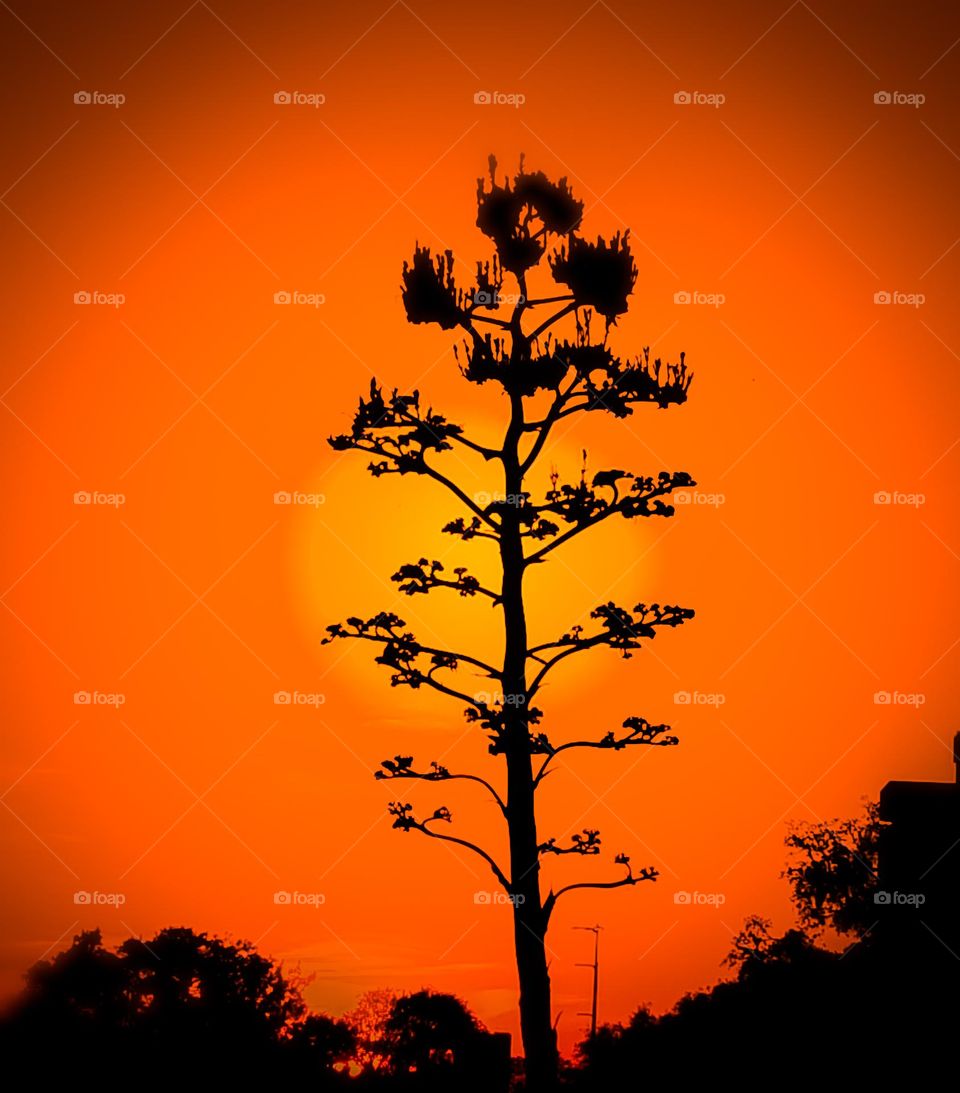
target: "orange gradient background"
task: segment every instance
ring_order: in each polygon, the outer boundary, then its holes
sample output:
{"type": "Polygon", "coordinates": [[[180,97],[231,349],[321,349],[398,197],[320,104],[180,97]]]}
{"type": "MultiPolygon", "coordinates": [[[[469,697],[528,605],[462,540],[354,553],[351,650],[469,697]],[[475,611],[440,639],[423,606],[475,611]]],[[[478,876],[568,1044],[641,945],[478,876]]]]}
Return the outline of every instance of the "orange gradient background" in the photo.
{"type": "MultiPolygon", "coordinates": [[[[504,412],[496,391],[460,379],[447,333],[406,324],[399,297],[399,269],[417,241],[457,252],[461,283],[489,249],[474,225],[474,187],[489,154],[569,179],[586,204],[585,235],[630,227],[640,272],[632,309],[611,335],[616,350],[686,357],[696,376],[686,406],[573,423],[551,442],[532,487],[544,489],[551,465],[573,478],[586,447],[591,469],[688,470],[722,505],[687,504],[672,521],[619,522],[553,555],[531,578],[532,634],[542,641],[565,631],[599,602],[670,601],[697,608],[697,618],[626,661],[599,651],[558,672],[540,701],[551,738],[606,732],[634,713],[675,725],[680,748],[590,755],[563,764],[543,786],[542,837],[599,826],[605,858],[547,864],[549,877],[610,879],[618,850],[662,871],[657,885],[565,897],[548,938],[564,1049],[582,1033],[591,939],[572,926],[602,923],[601,1020],[625,1019],[641,1001],[660,1008],[717,978],[732,935],[750,912],[790,924],[782,842],[788,821],[851,815],[890,778],[951,778],[949,740],[957,724],[958,467],[957,281],[960,15],[934,3],[530,4],[459,8],[429,0],[330,5],[180,2],[5,7],[2,355],[4,808],[0,813],[6,880],[2,925],[4,984],[83,928],[101,927],[109,943],[176,923],[249,940],[311,976],[310,1004],[339,1014],[371,987],[452,989],[492,1027],[517,1032],[509,911],[474,902],[494,882],[475,859],[391,829],[384,805],[397,795],[370,772],[397,751],[499,778],[482,738],[442,696],[391,689],[364,645],[319,645],[327,623],[393,609],[419,634],[464,650],[491,648],[495,615],[484,601],[398,596],[389,574],[423,554],[484,573],[491,547],[439,534],[458,506],[429,482],[368,477],[364,457],[328,449],[374,373],[492,440],[504,412]],[[276,890],[324,894],[321,908],[275,905],[276,890]],[[78,890],[125,894],[122,907],[75,905],[78,890]],[[322,706],[275,706],[275,691],[322,693],[322,706]],[[125,494],[122,507],[73,504],[79,490],[125,494]],[[74,692],[122,693],[123,707],[74,705],[74,692]],[[676,891],[724,894],[720,908],[676,905],[676,891]],[[323,294],[322,307],[275,305],[276,291],[323,294]],[[481,89],[526,96],[522,107],[474,104],[481,89]],[[924,494],[921,506],[873,504],[877,490],[924,494]],[[124,294],[123,306],[75,305],[76,291],[124,294]],[[280,490],[323,494],[318,507],[274,505],[280,490]],[[274,104],[278,90],[324,94],[323,106],[274,104]],[[874,104],[882,90],[925,95],[922,107],[874,104]],[[674,104],[681,90],[725,95],[723,106],[674,104]],[[122,106],[74,104],[76,91],[126,95],[122,106]],[[924,295],[922,307],[874,304],[879,291],[924,295]],[[675,304],[676,292],[723,294],[722,306],[675,304]],[[677,705],[676,692],[723,695],[723,705],[677,705]],[[882,691],[923,695],[921,705],[875,704],[882,691]]],[[[458,783],[403,793],[422,809],[450,805],[457,833],[504,852],[495,816],[476,788],[458,783]]],[[[469,493],[498,490],[493,468],[456,453],[445,463],[469,493]]]]}

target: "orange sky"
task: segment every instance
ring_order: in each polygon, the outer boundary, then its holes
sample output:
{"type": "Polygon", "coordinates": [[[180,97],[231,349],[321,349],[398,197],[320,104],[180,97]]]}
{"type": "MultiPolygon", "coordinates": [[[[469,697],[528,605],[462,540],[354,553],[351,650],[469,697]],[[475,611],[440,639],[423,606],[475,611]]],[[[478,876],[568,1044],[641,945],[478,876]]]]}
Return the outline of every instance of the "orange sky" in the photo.
{"type": "MultiPolygon", "coordinates": [[[[438,531],[457,509],[427,483],[369,478],[362,457],[328,450],[374,371],[491,438],[504,410],[495,392],[460,380],[444,332],[406,325],[399,299],[399,269],[416,242],[451,246],[467,263],[490,255],[474,225],[474,185],[489,152],[569,179],[586,203],[586,235],[630,226],[640,271],[633,307],[612,336],[616,349],[686,356],[696,375],[687,406],[583,423],[551,443],[544,464],[575,475],[584,445],[593,468],[686,469],[722,504],[688,504],[673,521],[619,523],[553,556],[533,580],[534,635],[557,636],[602,600],[679,602],[698,616],[630,660],[589,653],[541,695],[551,737],[615,727],[631,713],[674,723],[681,748],[583,756],[545,783],[542,835],[600,826],[606,848],[662,870],[658,885],[567,897],[548,938],[563,1045],[574,1042],[587,1004],[589,939],[572,925],[603,923],[601,1019],[623,1019],[642,1000],[661,1007],[716,978],[731,935],[749,912],[789,923],[781,845],[787,821],[851,814],[889,778],[950,778],[960,534],[955,492],[960,325],[949,292],[960,261],[958,205],[960,13],[886,3],[618,5],[565,2],[498,9],[366,0],[336,10],[303,3],[13,5],[4,12],[4,95],[2,444],[6,527],[1,556],[4,731],[4,982],[82,927],[101,926],[110,942],[175,923],[245,938],[314,976],[312,1004],[340,1013],[368,987],[455,989],[490,1026],[515,1031],[509,911],[473,901],[493,880],[470,859],[391,829],[383,805],[395,795],[369,772],[397,750],[498,776],[480,738],[444,698],[391,690],[363,647],[319,645],[324,626],[348,614],[396,609],[422,634],[481,645],[493,635],[490,607],[448,598],[399,599],[388,575],[423,554],[482,571],[488,544],[462,544],[438,531]],[[324,894],[322,907],[275,905],[275,890],[324,894]],[[676,905],[676,891],[723,894],[721,908],[676,905]],[[322,505],[274,505],[275,490],[324,495],[322,505]],[[123,905],[75,905],[74,891],[123,894],[123,905]],[[323,705],[276,706],[275,691],[324,695],[323,705]],[[123,504],[74,505],[76,490],[125,495],[123,504]],[[526,96],[522,106],[474,104],[482,90],[526,96]],[[323,295],[320,306],[274,304],[279,291],[323,295]],[[74,703],[75,692],[123,695],[123,706],[74,703]],[[723,705],[677,705],[675,692],[722,695],[723,705]],[[326,96],[322,105],[273,103],[276,91],[326,96]],[[923,495],[923,504],[874,504],[876,491],[923,495]],[[679,91],[726,97],[720,106],[673,102],[679,91]],[[123,303],[74,304],[76,293],[123,294],[123,303]],[[922,696],[922,703],[875,704],[876,691],[922,696]],[[678,291],[724,298],[720,305],[674,303],[678,291]],[[874,103],[882,90],[926,101],[874,103]],[[81,91],[126,101],[73,103],[81,91]]],[[[415,787],[411,800],[453,808],[457,833],[501,844],[489,805],[462,785],[415,787]]],[[[489,468],[451,458],[467,492],[497,490],[489,468]]],[[[558,864],[556,877],[617,875],[609,860],[558,864]]]]}

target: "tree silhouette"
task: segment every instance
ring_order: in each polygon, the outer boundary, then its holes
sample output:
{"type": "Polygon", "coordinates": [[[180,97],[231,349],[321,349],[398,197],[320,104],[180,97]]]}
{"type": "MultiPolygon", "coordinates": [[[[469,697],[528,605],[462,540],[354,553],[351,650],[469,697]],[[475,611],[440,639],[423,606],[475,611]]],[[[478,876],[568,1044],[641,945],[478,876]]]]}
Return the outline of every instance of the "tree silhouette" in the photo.
{"type": "Polygon", "coordinates": [[[346,1023],[324,1014],[309,1014],[290,1028],[286,1047],[291,1058],[291,1066],[294,1072],[306,1078],[312,1078],[315,1084],[319,1080],[330,1075],[339,1066],[343,1066],[353,1059],[356,1049],[355,1035],[346,1023]]]}
{"type": "Polygon", "coordinates": [[[491,1089],[493,1073],[491,1037],[460,999],[450,994],[422,990],[396,999],[383,1029],[383,1040],[388,1052],[390,1074],[402,1080],[415,1079],[415,1089],[443,1093],[452,1088],[467,1090],[491,1089]]]}
{"type": "Polygon", "coordinates": [[[829,926],[841,934],[867,932],[877,923],[875,896],[878,886],[878,853],[881,827],[878,804],[867,802],[863,815],[851,819],[798,823],[792,826],[785,841],[792,856],[783,874],[791,885],[793,901],[802,926],[814,933],[829,926]]]}
{"type": "Polygon", "coordinates": [[[385,1028],[395,1005],[400,996],[392,990],[380,988],[368,991],[361,995],[354,1009],[344,1014],[344,1021],[352,1030],[355,1041],[353,1058],[361,1072],[376,1072],[389,1066],[389,1049],[385,1039],[385,1028]]]}
{"type": "Polygon", "coordinates": [[[428,477],[454,496],[463,510],[442,528],[463,541],[488,540],[498,548],[499,586],[489,589],[459,565],[450,576],[439,562],[425,559],[401,566],[392,578],[408,596],[449,588],[465,598],[486,597],[503,613],[503,657],[492,665],[464,651],[420,643],[400,616],[388,611],[330,626],[326,640],[351,639],[374,644],[377,662],[391,670],[391,685],[431,689],[465,705],[467,719],[488,735],[490,753],[506,761],[506,792],[501,795],[485,777],[451,771],[436,763],[420,768],[409,755],[386,760],[376,776],[392,780],[473,780],[490,794],[506,820],[510,862],[503,867],[477,843],[443,832],[452,815],[445,805],[422,817],[403,799],[389,805],[395,828],[455,844],[481,856],[513,902],[514,935],[520,990],[520,1018],[529,1090],[551,1089],[556,1084],[557,1058],[544,939],[557,900],[575,889],[624,887],[656,878],[655,868],[634,869],[626,853],[615,856],[622,875],[540,890],[541,859],[550,854],[598,855],[602,846],[598,831],[585,831],[567,843],[538,837],[535,796],[557,755],[573,749],[623,750],[635,746],[668,746],[677,742],[665,727],[631,715],[618,730],[557,744],[541,728],[542,712],[534,703],[549,674],[565,659],[605,645],[627,657],[664,627],[675,627],[694,615],[691,609],[656,603],[627,608],[609,601],[595,607],[589,626],[576,625],[554,640],[532,646],[528,638],[523,578],[559,547],[610,518],[669,517],[675,512],[667,500],[674,490],[696,485],[687,473],[663,470],[652,476],[608,468],[569,484],[551,473],[549,489],[536,499],[526,483],[553,429],[562,420],[590,412],[626,418],[642,403],[665,408],[685,401],[691,378],[682,355],[676,365],[650,359],[649,349],[630,359],[618,357],[609,346],[609,332],[626,309],[638,274],[626,233],[591,243],[578,234],[584,208],[566,183],[520,169],[514,178],[498,181],[496,160],[490,156],[488,180],[477,180],[478,227],[494,246],[491,258],[476,265],[475,283],[467,289],[456,284],[452,251],[436,254],[418,245],[402,273],[402,298],[409,323],[432,323],[465,336],[454,352],[464,378],[475,384],[498,384],[508,401],[509,413],[500,447],[484,446],[421,401],[420,392],[386,391],[374,380],[356,412],[350,432],[329,439],[333,449],[367,452],[372,475],[411,474],[428,477]],[[457,448],[499,466],[503,493],[486,505],[471,496],[431,460],[457,448]],[[527,281],[543,263],[563,290],[531,298],[527,281]],[[471,669],[496,682],[496,694],[472,695],[457,681],[471,669]],[[508,276],[517,289],[510,301],[502,290],[508,276]],[[563,322],[569,331],[562,341],[553,329],[563,322]]]}
{"type": "Polygon", "coordinates": [[[112,951],[103,946],[99,929],[80,933],[69,948],[29,968],[23,992],[2,1024],[0,1047],[6,1058],[25,1062],[37,1076],[75,1080],[84,1073],[96,1074],[111,1088],[129,1085],[132,1069],[147,1059],[155,1082],[181,1080],[183,1075],[232,1080],[297,1075],[312,1078],[319,1089],[339,1085],[342,1077],[334,1068],[353,1055],[354,1035],[344,1023],[320,1014],[308,1014],[300,992],[300,982],[245,941],[230,942],[184,927],[162,929],[152,939],[129,938],[112,951]]]}

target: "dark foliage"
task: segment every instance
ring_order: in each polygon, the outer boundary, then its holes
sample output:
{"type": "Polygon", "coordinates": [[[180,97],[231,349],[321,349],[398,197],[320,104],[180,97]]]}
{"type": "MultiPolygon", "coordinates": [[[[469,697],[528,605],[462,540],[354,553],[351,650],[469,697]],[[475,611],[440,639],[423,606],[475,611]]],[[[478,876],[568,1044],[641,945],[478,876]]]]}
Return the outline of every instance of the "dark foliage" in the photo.
{"type": "Polygon", "coordinates": [[[226,1083],[288,1085],[324,1090],[347,1089],[437,1093],[455,1087],[469,1091],[505,1089],[509,1056],[502,1038],[491,1036],[455,996],[427,991],[397,996],[381,992],[380,1006],[363,1006],[343,1020],[306,1010],[299,983],[247,942],[231,943],[184,928],[170,928],[147,941],[131,937],[114,951],[103,947],[99,930],[80,933],[66,950],[33,966],[26,975],[24,990],[0,1026],[0,1043],[7,1066],[17,1069],[42,1088],[55,1083],[117,1089],[143,1084],[187,1089],[222,1088],[226,1083]]]}
{"type": "Polygon", "coordinates": [[[877,806],[870,803],[863,816],[842,821],[796,824],[787,836],[786,844],[792,856],[783,874],[790,884],[801,923],[807,929],[815,932],[829,926],[841,934],[866,932],[876,921],[876,906],[873,898],[878,886],[877,874],[880,825],[877,806]]]}
{"type": "Polygon", "coordinates": [[[642,1006],[626,1025],[605,1025],[579,1046],[580,1068],[568,1074],[572,1091],[622,1093],[636,1090],[638,1073],[651,1085],[708,1083],[752,1088],[890,1088],[895,1081],[919,1086],[952,1069],[960,983],[960,960],[940,938],[934,937],[918,915],[882,919],[875,905],[877,850],[881,827],[876,807],[870,804],[861,818],[798,826],[785,839],[792,855],[786,873],[800,926],[775,936],[768,921],[751,916],[735,939],[725,963],[735,971],[735,979],[683,997],[670,1012],[658,1017],[642,1006]],[[831,944],[823,944],[820,936],[827,927],[833,931],[831,944]]]}
{"type": "Polygon", "coordinates": [[[236,1079],[301,1069],[304,1064],[319,1082],[335,1083],[338,1077],[331,1068],[350,1048],[349,1031],[324,1017],[307,1018],[300,992],[283,971],[246,942],[229,943],[185,928],[168,928],[147,941],[131,937],[114,952],[103,947],[99,930],[78,934],[70,948],[30,968],[22,996],[3,1026],[5,1054],[27,1060],[39,1080],[61,1078],[115,1080],[147,1058],[156,1080],[175,1080],[186,1072],[200,1077],[236,1079]]]}

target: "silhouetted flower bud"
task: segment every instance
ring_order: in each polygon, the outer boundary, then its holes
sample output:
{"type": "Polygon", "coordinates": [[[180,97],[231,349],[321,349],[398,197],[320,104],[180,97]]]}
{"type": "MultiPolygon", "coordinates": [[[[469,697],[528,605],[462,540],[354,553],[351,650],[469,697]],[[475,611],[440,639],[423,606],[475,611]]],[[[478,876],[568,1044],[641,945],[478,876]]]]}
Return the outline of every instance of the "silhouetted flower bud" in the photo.
{"type": "Polygon", "coordinates": [[[596,243],[590,243],[576,236],[571,236],[567,245],[549,259],[555,281],[568,286],[578,307],[592,307],[610,323],[628,310],[627,300],[633,289],[638,274],[629,245],[629,232],[614,235],[609,244],[600,237],[596,243]]]}
{"type": "Polygon", "coordinates": [[[404,263],[402,275],[402,299],[408,320],[413,324],[436,323],[444,329],[451,329],[457,325],[462,315],[453,275],[453,253],[449,250],[433,259],[429,248],[416,246],[412,263],[404,263]]]}

